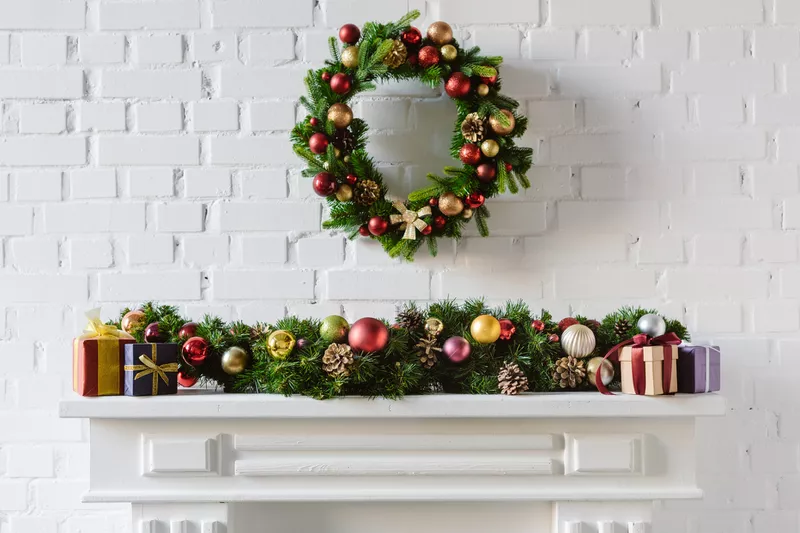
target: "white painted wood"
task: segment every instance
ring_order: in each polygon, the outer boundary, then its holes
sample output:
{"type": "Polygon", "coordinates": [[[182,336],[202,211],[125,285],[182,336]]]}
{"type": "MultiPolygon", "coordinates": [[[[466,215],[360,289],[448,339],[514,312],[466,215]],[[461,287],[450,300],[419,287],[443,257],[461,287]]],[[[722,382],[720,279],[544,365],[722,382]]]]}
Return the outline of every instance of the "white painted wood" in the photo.
{"type": "Polygon", "coordinates": [[[643,474],[644,437],[640,435],[581,435],[567,434],[566,439],[566,448],[565,467],[567,475],[600,475],[604,474],[631,475],[638,475],[643,474]]]}
{"type": "Polygon", "coordinates": [[[179,474],[194,475],[210,474],[214,473],[214,451],[216,439],[202,438],[161,438],[148,435],[142,435],[143,465],[143,475],[175,475],[179,474]]]}
{"type": "Polygon", "coordinates": [[[170,526],[169,533],[189,533],[189,529],[190,523],[188,520],[170,520],[170,526]]]}
{"type": "Polygon", "coordinates": [[[650,533],[650,524],[643,522],[630,522],[628,525],[628,533],[650,533]]]}
{"type": "Polygon", "coordinates": [[[234,443],[235,449],[241,451],[328,451],[339,450],[362,451],[401,450],[489,450],[494,451],[509,450],[549,450],[555,447],[554,435],[520,434],[496,435],[464,434],[442,435],[372,435],[368,434],[350,435],[310,435],[286,436],[236,435],[234,443]]]}
{"type": "Polygon", "coordinates": [[[142,520],[140,523],[140,527],[139,529],[140,533],[159,533],[159,521],[154,519],[148,520],[142,520]]]}
{"type": "Polygon", "coordinates": [[[590,533],[584,522],[580,521],[569,521],[564,523],[564,533],[590,533]]]}
{"type": "Polygon", "coordinates": [[[627,533],[627,529],[623,527],[623,525],[616,522],[610,521],[601,521],[597,523],[597,527],[598,533],[627,533]]]}

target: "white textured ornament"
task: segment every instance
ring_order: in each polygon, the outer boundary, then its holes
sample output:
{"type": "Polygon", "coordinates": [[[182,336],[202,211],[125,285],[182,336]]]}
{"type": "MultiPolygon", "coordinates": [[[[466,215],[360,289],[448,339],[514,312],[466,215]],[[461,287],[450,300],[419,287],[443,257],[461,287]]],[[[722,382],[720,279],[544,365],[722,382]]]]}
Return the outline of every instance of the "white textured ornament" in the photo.
{"type": "Polygon", "coordinates": [[[565,329],[561,336],[561,345],[567,355],[578,358],[582,358],[588,356],[594,351],[596,344],[595,335],[591,329],[581,324],[575,324],[565,329]]]}
{"type": "Polygon", "coordinates": [[[637,321],[637,327],[641,333],[643,333],[651,337],[657,337],[666,334],[666,322],[662,317],[656,314],[645,314],[637,321]]]}

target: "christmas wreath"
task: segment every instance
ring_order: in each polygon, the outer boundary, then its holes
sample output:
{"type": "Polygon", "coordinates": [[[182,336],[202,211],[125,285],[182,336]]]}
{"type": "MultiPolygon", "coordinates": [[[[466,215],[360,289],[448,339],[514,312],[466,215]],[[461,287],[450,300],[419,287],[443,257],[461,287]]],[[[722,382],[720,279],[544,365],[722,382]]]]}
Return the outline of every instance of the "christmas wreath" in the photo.
{"type": "Polygon", "coordinates": [[[191,322],[180,315],[175,307],[148,303],[135,309],[124,309],[118,321],[109,323],[133,336],[139,342],[177,342],[182,355],[178,383],[191,387],[199,380],[229,392],[299,394],[321,399],[349,395],[396,398],[412,394],[450,393],[471,394],[516,394],[527,391],[592,390],[598,374],[606,385],[615,388],[613,364],[602,357],[611,347],[642,332],[655,337],[669,331],[688,341],[687,329],[678,321],[663,319],[651,310],[625,307],[607,316],[600,322],[580,316],[568,317],[556,322],[546,310],[534,316],[523,302],[510,302],[499,308],[489,308],[480,300],[470,300],[462,304],[451,301],[435,303],[424,309],[408,303],[397,315],[392,324],[372,318],[363,318],[351,324],[337,314],[321,320],[287,317],[274,324],[227,323],[208,314],[201,322],[191,322]]]}
{"type": "Polygon", "coordinates": [[[501,83],[497,68],[503,58],[480,55],[479,47],[464,49],[454,40],[452,28],[446,22],[435,22],[428,28],[426,36],[409,24],[420,15],[415,10],[396,22],[387,24],[366,23],[361,30],[353,24],[344,25],[338,33],[344,49],[332,37],[329,44],[333,58],[322,69],[309,71],[305,82],[309,94],[299,99],[309,115],[292,132],[294,151],[309,164],[302,175],[313,179],[313,191],[328,199],[330,218],[324,224],[325,228],[347,230],[352,238],[360,236],[378,240],[390,256],[411,260],[424,241],[435,256],[438,238],[459,238],[466,223],[474,217],[481,236],[488,235],[486,199],[508,191],[515,193],[530,186],[526,173],[532,165],[532,149],[515,146],[514,139],[524,135],[528,119],[515,113],[519,105],[517,101],[501,94],[501,83]],[[444,82],[445,92],[456,102],[458,114],[450,153],[464,165],[445,167],[443,176],[428,174],[431,185],[411,193],[407,200],[390,199],[383,178],[366,150],[368,126],[364,121],[354,117],[348,102],[359,93],[375,89],[375,81],[417,79],[435,88],[444,82]]]}

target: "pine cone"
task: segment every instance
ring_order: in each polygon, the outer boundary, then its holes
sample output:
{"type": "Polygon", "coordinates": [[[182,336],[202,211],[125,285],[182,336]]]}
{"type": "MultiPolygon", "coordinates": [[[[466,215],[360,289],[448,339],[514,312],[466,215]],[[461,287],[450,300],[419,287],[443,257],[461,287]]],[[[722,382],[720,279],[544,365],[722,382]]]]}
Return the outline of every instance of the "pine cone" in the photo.
{"type": "Polygon", "coordinates": [[[403,42],[399,40],[394,40],[391,50],[384,59],[382,62],[390,68],[397,68],[401,66],[406,62],[408,54],[407,49],[403,42]]]}
{"type": "Polygon", "coordinates": [[[333,343],[325,350],[322,360],[324,370],[330,375],[335,377],[344,376],[348,376],[350,372],[350,367],[354,361],[354,356],[351,347],[345,344],[339,344],[333,343]]]}
{"type": "Polygon", "coordinates": [[[631,329],[631,325],[628,321],[624,319],[619,319],[614,325],[614,331],[619,337],[624,338],[628,337],[631,329]]]}
{"type": "Polygon", "coordinates": [[[583,360],[571,356],[567,356],[557,360],[553,378],[562,389],[570,388],[574,389],[583,383],[586,377],[586,371],[583,360]]]}
{"type": "Polygon", "coordinates": [[[485,120],[479,113],[469,113],[466,117],[461,126],[461,131],[466,141],[473,143],[481,142],[484,138],[486,125],[485,124],[485,120]]]}
{"type": "Polygon", "coordinates": [[[357,204],[367,206],[371,205],[380,197],[380,187],[374,180],[364,179],[358,181],[355,186],[354,199],[357,204]]]}
{"type": "Polygon", "coordinates": [[[350,153],[355,149],[355,139],[352,133],[346,129],[338,129],[334,135],[333,145],[345,154],[350,153]]]}
{"type": "Polygon", "coordinates": [[[262,323],[258,323],[251,328],[250,334],[251,340],[256,340],[260,338],[264,338],[268,336],[271,332],[271,331],[267,324],[262,323]]]}
{"type": "Polygon", "coordinates": [[[500,371],[498,375],[498,386],[502,394],[511,395],[516,395],[520,393],[525,392],[529,389],[529,385],[528,380],[521,368],[515,363],[506,363],[500,371]]]}
{"type": "Polygon", "coordinates": [[[415,347],[420,348],[420,362],[425,368],[430,369],[438,362],[437,352],[442,352],[442,348],[436,346],[438,339],[435,335],[428,334],[417,343],[415,347]]]}
{"type": "Polygon", "coordinates": [[[397,324],[401,327],[409,331],[417,331],[422,329],[425,323],[425,318],[422,312],[415,308],[411,307],[403,310],[397,316],[397,324]]]}

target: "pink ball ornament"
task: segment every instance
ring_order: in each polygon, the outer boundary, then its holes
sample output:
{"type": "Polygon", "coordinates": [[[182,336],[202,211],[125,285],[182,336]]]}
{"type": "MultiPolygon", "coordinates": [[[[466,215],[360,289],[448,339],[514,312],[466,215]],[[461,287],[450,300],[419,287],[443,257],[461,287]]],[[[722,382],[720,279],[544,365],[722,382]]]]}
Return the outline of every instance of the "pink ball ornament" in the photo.
{"type": "Polygon", "coordinates": [[[464,362],[471,354],[471,347],[469,343],[465,338],[458,336],[447,338],[443,346],[443,354],[448,361],[457,364],[464,362]]]}

